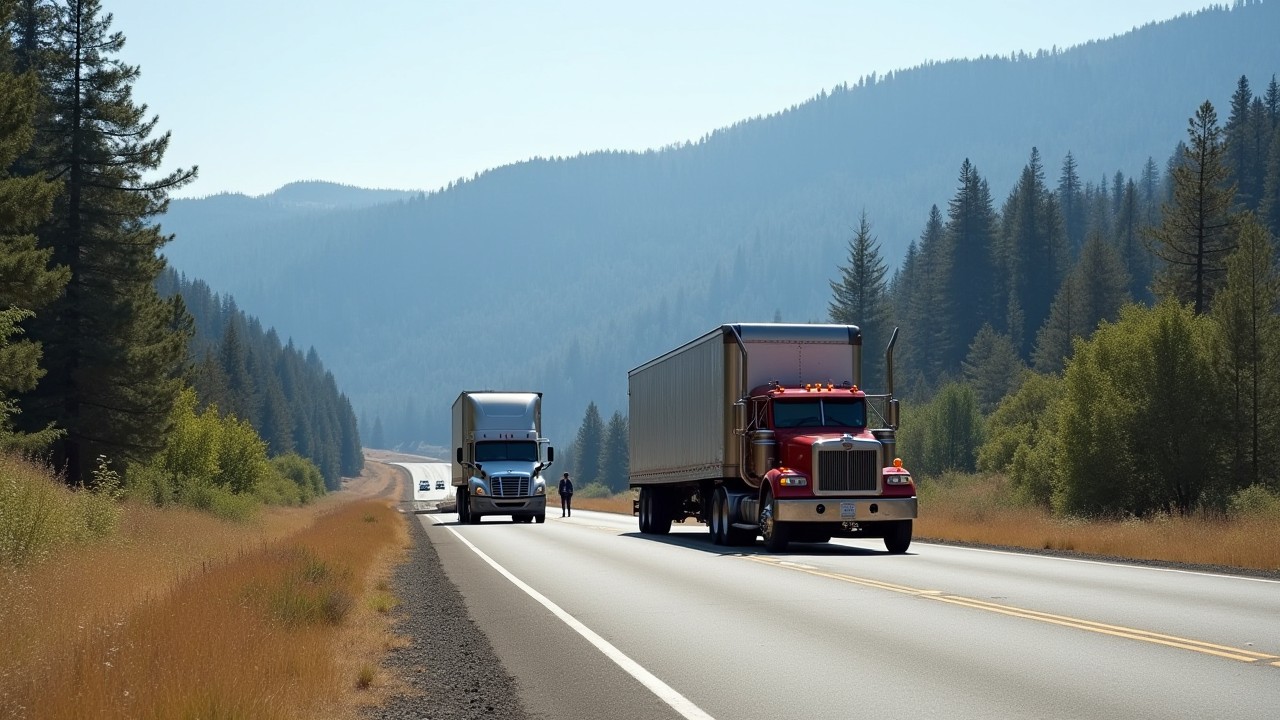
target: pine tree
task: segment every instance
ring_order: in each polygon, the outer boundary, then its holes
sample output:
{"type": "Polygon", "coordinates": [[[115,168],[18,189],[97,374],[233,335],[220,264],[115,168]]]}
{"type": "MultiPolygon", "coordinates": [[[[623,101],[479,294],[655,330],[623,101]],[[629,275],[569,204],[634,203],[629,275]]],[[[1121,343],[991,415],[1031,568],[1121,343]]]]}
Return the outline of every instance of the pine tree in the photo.
{"type": "Polygon", "coordinates": [[[1224,162],[1222,136],[1212,104],[1206,100],[1189,121],[1188,133],[1191,143],[1172,170],[1173,201],[1164,207],[1162,224],[1149,232],[1149,247],[1162,263],[1157,273],[1156,286],[1158,296],[1192,303],[1194,314],[1206,313],[1214,294],[1223,282],[1226,256],[1234,249],[1232,238],[1234,188],[1227,185],[1228,169],[1224,162]]]}
{"type": "Polygon", "coordinates": [[[6,71],[11,62],[9,34],[7,30],[13,3],[3,0],[0,4],[0,451],[18,449],[33,451],[48,446],[57,436],[56,428],[49,426],[25,433],[15,431],[11,419],[20,409],[12,394],[30,391],[44,374],[40,364],[42,349],[40,343],[20,337],[24,332],[21,323],[48,305],[62,292],[70,274],[65,267],[50,267],[51,249],[38,247],[33,230],[50,216],[58,185],[39,176],[13,177],[6,171],[31,147],[34,137],[33,120],[38,96],[36,78],[30,73],[20,76],[6,71]]]}
{"type": "Polygon", "coordinates": [[[1267,88],[1263,101],[1270,127],[1273,131],[1280,126],[1280,83],[1277,82],[1277,76],[1273,74],[1267,88]]]}
{"type": "Polygon", "coordinates": [[[577,468],[577,485],[581,487],[601,480],[601,457],[604,435],[604,427],[597,407],[594,402],[590,402],[575,439],[576,455],[574,464],[577,468]]]}
{"type": "Polygon", "coordinates": [[[615,411],[605,430],[602,448],[600,481],[613,493],[621,492],[629,486],[629,455],[627,419],[619,412],[615,411]]]}
{"type": "Polygon", "coordinates": [[[109,31],[111,16],[101,14],[98,0],[70,0],[58,9],[55,25],[42,38],[50,52],[33,57],[49,103],[38,124],[41,175],[63,179],[63,190],[55,202],[54,217],[37,231],[42,246],[53,250],[53,261],[71,271],[65,294],[31,324],[31,335],[45,344],[47,374],[28,397],[24,424],[42,426],[52,420],[67,431],[52,447],[52,460],[70,483],[90,482],[94,457],[104,455],[123,467],[128,460],[146,460],[163,446],[184,369],[187,337],[172,330],[183,325],[178,302],[160,300],[153,284],[166,264],[158,251],[168,239],[152,221],[166,210],[168,192],[192,180],[196,170],[179,170],[154,180],[145,179],[160,167],[170,136],[151,137],[159,119],[145,117],[146,108],[135,104],[130,93],[139,71],[116,58],[124,44],[123,34],[109,31]]]}
{"type": "Polygon", "coordinates": [[[1105,238],[1109,238],[1113,226],[1112,213],[1112,205],[1108,178],[1104,175],[1101,179],[1099,185],[1095,187],[1089,183],[1086,188],[1086,195],[1088,210],[1088,218],[1086,224],[1086,240],[1091,235],[1099,235],[1105,238]]]}
{"type": "Polygon", "coordinates": [[[951,332],[955,347],[944,362],[944,372],[958,372],[964,351],[984,323],[998,324],[1005,308],[997,309],[996,290],[1000,284],[996,271],[995,246],[996,221],[988,184],[967,158],[961,166],[958,191],[949,204],[946,235],[951,257],[950,266],[947,270],[947,300],[963,309],[953,317],[951,332]]]}
{"type": "MultiPolygon", "coordinates": [[[[1261,193],[1261,179],[1257,170],[1261,166],[1252,110],[1254,100],[1247,77],[1242,75],[1237,82],[1237,87],[1231,98],[1231,111],[1221,135],[1225,143],[1224,156],[1228,181],[1235,183],[1237,189],[1235,200],[1244,209],[1256,209],[1261,193]]],[[[1263,110],[1259,99],[1258,112],[1263,110]]]]}
{"type": "Polygon", "coordinates": [[[1162,196],[1160,175],[1155,159],[1149,156],[1145,164],[1139,186],[1140,194],[1141,220],[1142,226],[1153,226],[1158,224],[1162,196]]]}
{"type": "Polygon", "coordinates": [[[1062,230],[1059,208],[1044,183],[1043,171],[1038,150],[1033,147],[1029,161],[1005,206],[1002,249],[1006,281],[1009,285],[1008,308],[1008,333],[1022,357],[1029,357],[1035,332],[1048,316],[1055,289],[1061,284],[1069,266],[1067,239],[1062,230]]]}
{"type": "Polygon", "coordinates": [[[1115,216],[1116,227],[1113,234],[1116,249],[1123,263],[1129,279],[1128,293],[1130,297],[1139,302],[1148,302],[1153,298],[1149,289],[1152,277],[1151,257],[1143,245],[1142,236],[1144,229],[1137,187],[1133,180],[1129,180],[1125,186],[1124,192],[1115,216]]]}
{"type": "MultiPolygon", "coordinates": [[[[830,320],[835,323],[857,325],[862,330],[864,347],[878,348],[888,341],[890,318],[886,280],[887,268],[881,257],[878,240],[872,236],[869,219],[865,210],[861,213],[858,229],[848,243],[848,265],[839,267],[840,279],[829,283],[833,294],[828,310],[830,320]]],[[[864,383],[872,387],[882,387],[884,380],[883,360],[875,353],[864,361],[864,383]]]]}
{"type": "Polygon", "coordinates": [[[361,438],[355,413],[349,399],[344,393],[339,396],[338,420],[341,437],[340,455],[341,475],[345,477],[354,477],[359,475],[364,466],[364,458],[362,449],[361,438]]]}
{"type": "Polygon", "coordinates": [[[1273,254],[1263,227],[1251,218],[1242,223],[1238,249],[1227,259],[1227,283],[1215,297],[1212,314],[1221,329],[1223,358],[1230,394],[1231,421],[1234,449],[1231,455],[1236,465],[1236,487],[1268,482],[1274,489],[1280,477],[1275,470],[1280,463],[1280,449],[1273,440],[1280,431],[1280,367],[1280,317],[1275,313],[1280,304],[1280,278],[1273,264],[1273,254]]]}
{"type": "Polygon", "coordinates": [[[1033,358],[1036,371],[1042,373],[1055,373],[1061,371],[1066,361],[1071,355],[1075,338],[1089,338],[1101,321],[1115,319],[1128,299],[1128,277],[1119,253],[1098,235],[1092,235],[1082,251],[1080,259],[1057,293],[1049,316],[1038,333],[1033,358]]]}
{"type": "Polygon", "coordinates": [[[227,383],[227,392],[225,403],[218,406],[224,415],[232,415],[239,419],[252,422],[257,414],[255,398],[257,390],[248,366],[248,351],[241,339],[241,334],[237,327],[242,323],[238,315],[228,320],[219,348],[219,363],[227,383]]]}
{"type": "Polygon", "coordinates": [[[1259,205],[1259,219],[1274,238],[1280,239],[1280,125],[1276,126],[1273,133],[1268,155],[1265,178],[1263,196],[1259,205]]]}
{"type": "Polygon", "coordinates": [[[1068,152],[1064,159],[1057,189],[1058,202],[1062,215],[1065,234],[1073,257],[1078,254],[1083,245],[1085,234],[1087,213],[1083,195],[1083,190],[1076,162],[1072,153],[1068,152]]]}
{"type": "Polygon", "coordinates": [[[933,205],[919,241],[918,251],[908,256],[895,283],[896,323],[903,329],[895,361],[900,367],[896,368],[907,390],[906,397],[923,397],[941,379],[943,362],[951,346],[950,333],[952,306],[946,300],[946,278],[951,256],[939,207],[933,205]]]}
{"type": "Polygon", "coordinates": [[[375,416],[373,427],[369,441],[369,446],[373,448],[385,449],[386,447],[383,428],[380,416],[375,416]]]}
{"type": "Polygon", "coordinates": [[[965,380],[974,391],[980,411],[985,415],[990,414],[1006,395],[1017,390],[1023,378],[1026,367],[1011,339],[1006,335],[999,334],[988,324],[982,327],[969,348],[968,356],[962,366],[965,380]]]}

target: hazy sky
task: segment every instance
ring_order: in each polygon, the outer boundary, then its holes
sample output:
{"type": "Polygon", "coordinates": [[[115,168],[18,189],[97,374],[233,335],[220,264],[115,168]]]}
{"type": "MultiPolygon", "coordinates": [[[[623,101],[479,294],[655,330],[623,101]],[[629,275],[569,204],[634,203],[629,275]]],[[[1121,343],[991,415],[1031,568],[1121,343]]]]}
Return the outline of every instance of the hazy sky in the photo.
{"type": "Polygon", "coordinates": [[[567,156],[598,149],[645,149],[691,140],[739,120],[785,109],[837,84],[923,62],[1079,44],[1207,6],[1207,0],[697,0],[618,3],[607,0],[517,1],[352,0],[102,0],[128,41],[122,58],[142,68],[134,93],[173,135],[165,169],[199,164],[201,177],[179,195],[197,197],[227,190],[261,195],[294,180],[320,179],[368,187],[434,189],[462,176],[537,156],[567,156]]]}

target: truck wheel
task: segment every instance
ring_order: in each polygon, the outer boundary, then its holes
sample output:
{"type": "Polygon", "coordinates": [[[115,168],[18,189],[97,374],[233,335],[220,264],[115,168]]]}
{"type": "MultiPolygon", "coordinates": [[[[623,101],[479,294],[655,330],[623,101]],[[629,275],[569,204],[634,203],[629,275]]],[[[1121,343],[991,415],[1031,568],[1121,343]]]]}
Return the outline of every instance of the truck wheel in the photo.
{"type": "Polygon", "coordinates": [[[468,494],[466,488],[459,487],[456,492],[456,499],[458,518],[460,524],[470,524],[469,511],[468,494]]]}
{"type": "Polygon", "coordinates": [[[905,553],[909,547],[912,539],[913,522],[909,520],[901,520],[887,523],[888,527],[884,539],[885,545],[888,552],[895,554],[905,553]]]}
{"type": "Polygon", "coordinates": [[[728,518],[726,496],[722,487],[717,487],[712,494],[710,510],[708,520],[708,524],[713,544],[718,545],[727,545],[726,523],[728,518]]]}
{"type": "Polygon", "coordinates": [[[777,504],[771,490],[766,488],[764,500],[761,504],[760,529],[766,550],[777,553],[786,551],[789,543],[790,528],[788,524],[776,520],[777,504]]]}

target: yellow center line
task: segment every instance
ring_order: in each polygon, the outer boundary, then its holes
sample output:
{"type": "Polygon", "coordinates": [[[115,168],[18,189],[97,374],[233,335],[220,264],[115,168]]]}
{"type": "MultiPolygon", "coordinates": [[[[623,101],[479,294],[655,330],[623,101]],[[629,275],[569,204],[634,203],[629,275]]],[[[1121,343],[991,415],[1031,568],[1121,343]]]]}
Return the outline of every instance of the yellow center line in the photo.
{"type": "Polygon", "coordinates": [[[1280,656],[1153,632],[999,604],[961,596],[945,594],[937,590],[926,590],[842,574],[807,568],[794,563],[755,556],[744,556],[744,558],[758,563],[876,589],[881,589],[990,612],[1103,634],[1188,650],[1243,662],[1272,661],[1271,665],[1280,667],[1280,656]]]}

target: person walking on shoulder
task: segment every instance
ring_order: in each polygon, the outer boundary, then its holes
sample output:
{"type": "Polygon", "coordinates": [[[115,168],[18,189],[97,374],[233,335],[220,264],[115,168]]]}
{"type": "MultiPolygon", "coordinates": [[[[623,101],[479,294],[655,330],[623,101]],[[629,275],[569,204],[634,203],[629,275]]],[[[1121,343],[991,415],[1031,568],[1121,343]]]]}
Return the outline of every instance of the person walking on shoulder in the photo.
{"type": "Polygon", "coordinates": [[[561,499],[562,511],[562,517],[571,516],[571,503],[573,492],[573,484],[567,472],[564,472],[559,482],[559,494],[561,499]]]}

